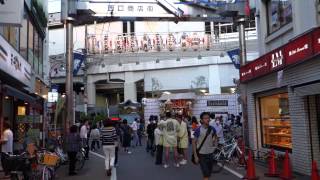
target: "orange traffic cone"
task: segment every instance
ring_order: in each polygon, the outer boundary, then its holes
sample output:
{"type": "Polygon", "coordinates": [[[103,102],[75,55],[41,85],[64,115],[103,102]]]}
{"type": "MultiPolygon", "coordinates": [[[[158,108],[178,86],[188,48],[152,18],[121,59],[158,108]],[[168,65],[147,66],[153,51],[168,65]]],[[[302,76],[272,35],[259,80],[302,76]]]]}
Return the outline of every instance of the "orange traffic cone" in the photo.
{"type": "Polygon", "coordinates": [[[285,156],[284,162],[283,165],[283,170],[281,175],[280,176],[281,179],[284,180],[289,180],[293,179],[291,166],[290,161],[290,159],[288,151],[286,151],[285,156]]]}
{"type": "Polygon", "coordinates": [[[268,177],[279,177],[279,174],[276,169],[277,169],[276,161],[275,158],[275,154],[273,149],[271,149],[271,151],[269,155],[269,162],[268,169],[268,173],[265,173],[265,176],[268,177]]]}
{"type": "Polygon", "coordinates": [[[250,180],[256,180],[260,179],[256,176],[255,171],[255,166],[252,156],[251,152],[250,150],[248,154],[247,167],[247,172],[245,177],[243,177],[243,179],[250,180]]]}
{"type": "Polygon", "coordinates": [[[311,180],[320,180],[320,179],[317,167],[317,164],[314,160],[312,163],[312,169],[311,180]]]}

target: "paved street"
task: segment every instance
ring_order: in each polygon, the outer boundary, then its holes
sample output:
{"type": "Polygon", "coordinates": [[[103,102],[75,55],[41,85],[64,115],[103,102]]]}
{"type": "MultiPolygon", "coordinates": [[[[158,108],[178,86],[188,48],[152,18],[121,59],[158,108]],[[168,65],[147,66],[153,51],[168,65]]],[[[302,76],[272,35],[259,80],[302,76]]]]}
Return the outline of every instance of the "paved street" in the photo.
{"type": "MultiPolygon", "coordinates": [[[[128,179],[139,180],[165,180],[194,180],[201,179],[201,173],[199,167],[193,165],[189,163],[188,165],[176,168],[171,165],[168,169],[165,169],[161,166],[157,166],[154,164],[154,160],[151,155],[146,153],[144,147],[133,148],[132,151],[133,153],[129,155],[125,153],[120,150],[119,157],[119,166],[116,170],[116,177],[109,178],[105,175],[104,166],[104,159],[98,155],[103,153],[99,151],[99,154],[93,153],[90,154],[90,160],[86,162],[84,169],[76,176],[71,177],[67,177],[67,165],[61,168],[58,173],[58,180],[86,180],[92,178],[97,179],[95,180],[105,179],[130,180],[128,179]]],[[[224,171],[218,174],[214,174],[211,179],[235,180],[239,178],[227,171],[224,171]]]]}

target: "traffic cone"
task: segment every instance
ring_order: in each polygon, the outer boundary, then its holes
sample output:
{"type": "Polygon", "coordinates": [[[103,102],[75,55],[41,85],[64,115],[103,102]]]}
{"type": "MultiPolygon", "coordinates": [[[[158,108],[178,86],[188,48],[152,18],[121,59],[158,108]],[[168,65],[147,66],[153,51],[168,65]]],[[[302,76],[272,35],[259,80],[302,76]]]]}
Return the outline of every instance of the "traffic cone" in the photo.
{"type": "Polygon", "coordinates": [[[265,176],[268,177],[279,177],[280,174],[277,171],[277,167],[275,157],[274,149],[271,149],[271,151],[269,155],[268,172],[269,173],[265,173],[265,176]]]}
{"type": "Polygon", "coordinates": [[[247,172],[245,177],[243,177],[243,179],[250,180],[256,180],[260,179],[256,176],[255,171],[255,166],[252,156],[251,152],[250,150],[248,154],[247,167],[247,172]]]}
{"type": "Polygon", "coordinates": [[[320,180],[319,173],[318,172],[317,165],[316,161],[313,161],[312,164],[312,169],[311,180],[320,180]]]}
{"type": "Polygon", "coordinates": [[[281,175],[280,176],[281,179],[284,180],[289,180],[293,179],[291,166],[290,161],[290,159],[288,151],[286,151],[285,156],[284,162],[283,165],[283,170],[281,175]]]}

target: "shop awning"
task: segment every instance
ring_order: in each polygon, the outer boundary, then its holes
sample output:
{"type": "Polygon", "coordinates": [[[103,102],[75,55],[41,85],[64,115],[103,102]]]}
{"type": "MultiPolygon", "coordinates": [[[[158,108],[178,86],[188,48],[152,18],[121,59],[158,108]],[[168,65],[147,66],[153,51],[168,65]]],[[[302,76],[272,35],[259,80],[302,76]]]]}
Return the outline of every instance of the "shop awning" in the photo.
{"type": "Polygon", "coordinates": [[[6,95],[15,97],[21,100],[27,101],[28,103],[32,103],[36,102],[36,98],[33,97],[27,94],[12,87],[7,85],[5,85],[4,84],[3,89],[6,95]]]}
{"type": "Polygon", "coordinates": [[[162,94],[162,96],[158,99],[161,100],[166,100],[170,99],[171,100],[186,99],[194,99],[196,98],[196,94],[194,93],[178,93],[176,94],[162,94]]]}
{"type": "Polygon", "coordinates": [[[294,88],[294,94],[298,96],[306,96],[311,95],[320,94],[320,83],[313,83],[315,84],[311,84],[300,87],[294,88]]]}

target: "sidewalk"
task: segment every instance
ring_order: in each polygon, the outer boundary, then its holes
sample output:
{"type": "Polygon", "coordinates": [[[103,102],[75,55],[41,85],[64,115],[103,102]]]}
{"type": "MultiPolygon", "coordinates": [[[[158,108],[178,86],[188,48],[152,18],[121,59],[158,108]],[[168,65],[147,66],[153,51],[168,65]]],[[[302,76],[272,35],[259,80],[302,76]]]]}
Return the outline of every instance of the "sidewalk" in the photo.
{"type": "MultiPolygon", "coordinates": [[[[280,179],[276,177],[265,177],[264,174],[269,171],[268,170],[267,164],[263,163],[264,162],[255,161],[255,165],[256,175],[257,176],[261,179],[268,180],[276,180],[280,179]]],[[[301,180],[310,180],[310,176],[300,175],[302,174],[293,173],[294,179],[301,180]]],[[[244,176],[245,176],[246,172],[246,171],[244,167],[235,167],[228,166],[228,167],[238,172],[244,176]]],[[[281,173],[281,169],[279,169],[279,173],[281,173]]]]}

